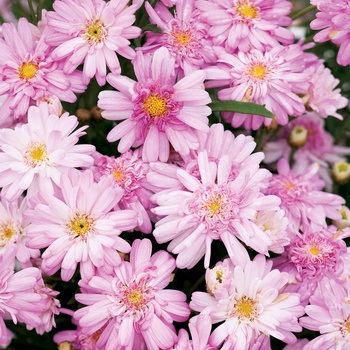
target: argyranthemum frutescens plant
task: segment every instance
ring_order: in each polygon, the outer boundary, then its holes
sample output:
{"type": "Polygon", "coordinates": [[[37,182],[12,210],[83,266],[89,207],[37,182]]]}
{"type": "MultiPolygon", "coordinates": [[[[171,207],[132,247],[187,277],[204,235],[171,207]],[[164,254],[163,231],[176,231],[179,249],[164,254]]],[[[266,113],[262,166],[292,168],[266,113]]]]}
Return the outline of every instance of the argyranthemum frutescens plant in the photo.
{"type": "Polygon", "coordinates": [[[350,349],[350,254],[346,244],[350,234],[350,211],[346,205],[350,195],[347,185],[350,175],[348,139],[350,75],[350,4],[343,0],[185,0],[142,1],[112,0],[1,1],[0,78],[0,349],[145,350],[187,350],[350,349]]]}

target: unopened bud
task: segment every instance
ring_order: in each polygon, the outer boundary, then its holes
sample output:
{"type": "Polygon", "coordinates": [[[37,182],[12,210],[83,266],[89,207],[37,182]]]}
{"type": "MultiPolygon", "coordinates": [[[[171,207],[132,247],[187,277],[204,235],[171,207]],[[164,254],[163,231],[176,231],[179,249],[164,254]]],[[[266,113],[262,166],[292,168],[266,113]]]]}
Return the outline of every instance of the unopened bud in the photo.
{"type": "Polygon", "coordinates": [[[65,341],[61,342],[58,346],[58,350],[74,350],[74,349],[71,343],[67,341],[65,341]]]}
{"type": "Polygon", "coordinates": [[[91,114],[89,110],[81,108],[78,108],[76,112],[76,116],[77,116],[79,120],[84,121],[86,121],[90,119],[91,118],[91,114]]]}
{"type": "Polygon", "coordinates": [[[337,161],[333,166],[332,173],[332,177],[335,182],[340,184],[344,184],[348,182],[350,178],[350,164],[345,161],[337,161]]]}
{"type": "Polygon", "coordinates": [[[350,227],[350,211],[348,207],[344,206],[343,206],[337,211],[339,211],[341,215],[341,219],[337,220],[333,220],[332,223],[339,229],[343,229],[349,227],[350,227]]]}
{"type": "Polygon", "coordinates": [[[90,111],[92,116],[95,120],[100,120],[102,117],[102,109],[101,109],[97,106],[93,106],[95,107],[92,107],[90,111]]]}
{"type": "Polygon", "coordinates": [[[308,131],[307,130],[304,126],[298,125],[292,129],[292,130],[289,136],[289,143],[292,147],[299,148],[300,148],[304,146],[307,140],[308,131]]]}

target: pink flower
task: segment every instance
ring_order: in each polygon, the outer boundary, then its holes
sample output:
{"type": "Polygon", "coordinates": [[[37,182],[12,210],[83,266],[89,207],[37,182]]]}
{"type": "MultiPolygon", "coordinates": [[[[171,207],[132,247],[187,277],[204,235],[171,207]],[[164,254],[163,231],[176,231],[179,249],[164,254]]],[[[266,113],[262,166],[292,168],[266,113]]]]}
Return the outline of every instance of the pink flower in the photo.
{"type": "Polygon", "coordinates": [[[51,275],[61,269],[61,279],[67,281],[71,279],[79,262],[81,276],[87,279],[92,277],[95,273],[96,268],[108,271],[122,262],[117,250],[127,254],[130,249],[129,244],[123,239],[119,237],[121,231],[133,229],[136,225],[136,213],[131,210],[110,211],[116,206],[122,195],[122,190],[115,188],[112,177],[105,177],[98,183],[94,183],[92,171],[81,172],[73,169],[68,175],[62,175],[59,186],[61,191],[55,195],[41,192],[31,200],[31,206],[25,214],[32,224],[28,227],[28,236],[27,246],[33,248],[47,248],[42,255],[43,260],[41,267],[46,274],[51,275]]]}
{"type": "Polygon", "coordinates": [[[123,195],[118,204],[119,207],[123,209],[131,209],[138,213],[138,224],[137,229],[145,233],[150,233],[152,230],[152,225],[150,219],[150,211],[151,205],[150,198],[153,193],[152,190],[152,186],[147,182],[146,175],[149,170],[149,165],[138,158],[137,154],[129,151],[117,158],[104,156],[98,157],[95,161],[94,177],[97,181],[106,176],[113,175],[116,186],[124,190],[123,195]]]}
{"type": "Polygon", "coordinates": [[[320,116],[314,113],[307,113],[302,116],[295,119],[281,129],[278,133],[275,141],[269,142],[265,145],[264,149],[265,157],[264,162],[268,164],[283,158],[289,159],[293,149],[293,169],[297,174],[305,171],[316,162],[320,167],[318,174],[326,182],[326,187],[330,192],[333,181],[330,175],[330,166],[341,160],[344,160],[344,156],[350,154],[350,148],[343,146],[334,145],[334,140],[332,135],[325,130],[325,122],[320,116]]]}
{"type": "Polygon", "coordinates": [[[218,164],[209,161],[206,152],[200,152],[198,156],[198,162],[200,178],[194,177],[181,168],[177,172],[178,180],[183,184],[184,190],[166,191],[155,196],[158,207],[153,209],[154,213],[165,217],[158,221],[153,233],[158,243],[164,243],[171,240],[167,250],[177,255],[177,267],[182,268],[191,268],[205,255],[204,266],[208,267],[210,262],[211,248],[212,241],[218,239],[222,240],[231,258],[237,260],[247,258],[247,253],[236,237],[258,252],[266,254],[271,241],[267,234],[260,229],[252,220],[259,211],[278,210],[279,199],[275,196],[263,196],[260,191],[259,181],[263,177],[249,178],[249,174],[242,172],[232,181],[229,177],[232,164],[228,156],[221,157],[218,164]]]}
{"type": "Polygon", "coordinates": [[[280,291],[288,283],[288,274],[275,270],[271,270],[272,262],[266,260],[264,256],[259,254],[253,260],[235,267],[232,272],[230,282],[221,293],[212,295],[202,292],[193,292],[190,307],[194,310],[210,316],[214,324],[223,321],[212,333],[208,343],[219,348],[222,344],[224,349],[239,349],[250,350],[260,335],[269,335],[288,343],[296,343],[296,338],[292,332],[298,332],[302,329],[298,322],[298,318],[304,314],[304,308],[300,305],[299,294],[295,293],[284,293],[280,291]]]}
{"type": "Polygon", "coordinates": [[[329,69],[325,67],[322,61],[318,60],[313,64],[306,68],[310,75],[311,84],[307,95],[303,98],[307,100],[307,106],[317,113],[320,117],[325,118],[332,116],[342,120],[343,116],[336,112],[337,110],[346,107],[349,103],[348,99],[342,96],[339,88],[335,89],[339,82],[339,80],[334,78],[334,77],[329,69]]]}
{"type": "Polygon", "coordinates": [[[147,32],[147,41],[144,46],[140,49],[144,52],[153,52],[157,49],[163,46],[167,48],[172,56],[175,57],[176,67],[180,71],[180,75],[187,75],[209,63],[215,63],[216,57],[212,49],[212,45],[207,32],[210,26],[199,19],[199,12],[195,10],[195,0],[180,0],[176,2],[176,8],[173,16],[170,12],[163,4],[158,2],[154,10],[147,1],[145,7],[150,17],[151,22],[155,23],[161,29],[162,33],[157,33],[147,32]]]}
{"type": "Polygon", "coordinates": [[[316,14],[316,19],[311,22],[310,25],[311,29],[316,30],[322,30],[313,37],[316,42],[324,42],[330,40],[335,44],[339,44],[340,46],[337,58],[337,63],[341,65],[345,66],[350,64],[350,31],[349,27],[350,15],[350,3],[346,0],[331,0],[327,1],[321,1],[317,3],[318,12],[316,14]]]}
{"type": "Polygon", "coordinates": [[[87,334],[92,334],[109,322],[95,345],[107,350],[143,348],[141,344],[150,350],[167,349],[173,346],[177,338],[172,325],[173,321],[182,322],[187,320],[190,312],[186,300],[185,294],[176,290],[163,290],[170,282],[171,274],[175,267],[175,261],[166,251],[160,251],[151,256],[152,242],[146,239],[134,241],[130,255],[130,262],[124,262],[111,274],[101,277],[96,275],[86,284],[85,288],[89,293],[77,294],[76,299],[81,303],[88,305],[76,312],[75,316],[79,321],[79,325],[87,330],[87,334]]]}
{"type": "Polygon", "coordinates": [[[334,194],[320,191],[324,186],[324,182],[316,175],[319,167],[316,163],[311,166],[304,172],[297,174],[291,170],[286,159],[282,159],[277,163],[278,174],[273,175],[268,188],[265,193],[270,195],[272,194],[278,196],[281,200],[281,208],[285,210],[289,223],[290,230],[297,232],[301,224],[304,229],[309,227],[320,228],[325,226],[327,217],[336,220],[340,218],[340,214],[337,209],[340,209],[341,205],[345,202],[343,198],[334,194]]]}
{"type": "Polygon", "coordinates": [[[40,253],[39,249],[32,249],[27,247],[25,243],[26,241],[26,232],[28,224],[30,223],[23,218],[23,213],[27,206],[27,201],[23,197],[8,203],[7,199],[1,198],[0,207],[0,255],[10,252],[19,262],[22,267],[26,267],[31,266],[30,259],[39,257],[40,253]]]}
{"type": "Polygon", "coordinates": [[[268,48],[275,47],[280,42],[286,44],[291,44],[294,40],[294,36],[291,31],[283,27],[291,24],[291,19],[287,17],[291,11],[292,3],[285,0],[228,0],[224,1],[218,0],[208,1],[200,0],[196,2],[196,7],[202,11],[202,16],[210,25],[209,33],[211,36],[214,44],[224,46],[228,52],[233,52],[237,50],[241,52],[247,52],[254,48],[262,51],[268,48]]]}
{"type": "Polygon", "coordinates": [[[116,120],[125,120],[113,128],[107,136],[108,141],[113,142],[119,140],[118,150],[121,154],[133,147],[143,144],[142,159],[149,162],[159,160],[165,163],[168,159],[170,145],[182,155],[189,154],[190,150],[198,148],[198,137],[196,131],[209,132],[207,116],[212,112],[207,105],[211,100],[208,93],[203,89],[203,82],[206,74],[202,71],[197,71],[176,82],[175,75],[175,60],[166,48],[159,48],[152,57],[138,52],[134,61],[134,68],[138,83],[126,77],[110,74],[107,79],[110,84],[120,91],[102,91],[99,95],[98,106],[103,109],[102,115],[105,119],[116,120]]]}
{"type": "Polygon", "coordinates": [[[48,113],[47,106],[43,105],[39,107],[30,107],[28,114],[28,123],[23,125],[16,126],[14,130],[10,129],[0,129],[0,136],[1,148],[0,157],[0,161],[2,165],[0,169],[0,186],[3,187],[2,194],[9,201],[19,198],[23,191],[28,190],[29,196],[41,189],[49,192],[53,192],[53,184],[59,185],[61,173],[67,173],[70,168],[77,167],[85,167],[93,164],[93,158],[89,155],[94,151],[95,147],[91,145],[76,145],[80,137],[85,135],[86,126],[73,131],[79,123],[75,116],[70,116],[66,112],[60,117],[48,113]]]}
{"type": "MultiPolygon", "coordinates": [[[[236,55],[228,54],[223,51],[219,52],[218,66],[205,69],[207,75],[207,79],[214,80],[214,82],[209,82],[207,86],[224,86],[229,85],[229,87],[221,89],[218,93],[219,100],[227,100],[251,102],[263,105],[276,116],[276,121],[281,125],[286,125],[288,122],[288,116],[299,116],[303,114],[305,110],[304,104],[301,98],[296,94],[305,93],[308,86],[308,74],[304,72],[304,64],[303,53],[299,45],[291,45],[286,47],[278,45],[264,53],[255,49],[246,54],[240,52],[236,55]]],[[[226,121],[230,122],[233,127],[238,127],[242,125],[247,129],[257,129],[263,124],[267,126],[271,124],[272,119],[255,115],[251,115],[229,112],[224,112],[223,115],[226,121]]]]}
{"type": "Polygon", "coordinates": [[[310,341],[303,349],[306,350],[316,350],[321,348],[325,350],[344,350],[350,348],[350,312],[349,283],[341,285],[332,280],[324,280],[320,285],[315,294],[310,299],[310,305],[306,306],[305,311],[308,316],[300,318],[300,324],[307,329],[318,331],[322,334],[310,341]]]}
{"type": "Polygon", "coordinates": [[[3,123],[10,115],[12,110],[16,119],[26,114],[30,105],[47,94],[51,94],[57,96],[60,100],[68,102],[76,102],[76,97],[74,92],[83,92],[87,86],[81,82],[81,72],[75,72],[69,75],[63,73],[61,65],[53,60],[51,56],[52,51],[44,42],[46,33],[41,34],[38,28],[28,22],[25,18],[21,18],[18,23],[18,30],[13,23],[4,23],[2,27],[3,35],[3,39],[0,39],[0,48],[1,52],[0,63],[1,80],[0,85],[0,95],[6,94],[7,98],[0,107],[0,122],[3,123]]]}
{"type": "Polygon", "coordinates": [[[101,0],[83,0],[78,2],[71,0],[56,0],[53,5],[54,11],[48,12],[47,17],[47,25],[53,32],[47,37],[46,42],[50,45],[56,47],[53,52],[53,57],[57,60],[65,60],[64,73],[71,73],[76,70],[79,65],[83,63],[83,76],[86,83],[95,75],[99,85],[104,85],[106,81],[106,65],[114,74],[120,74],[121,70],[119,61],[116,54],[117,53],[129,59],[134,58],[134,52],[130,47],[130,43],[129,39],[134,39],[140,35],[141,29],[131,25],[135,22],[135,13],[138,7],[134,5],[128,6],[128,0],[112,0],[108,2],[101,0]]]}

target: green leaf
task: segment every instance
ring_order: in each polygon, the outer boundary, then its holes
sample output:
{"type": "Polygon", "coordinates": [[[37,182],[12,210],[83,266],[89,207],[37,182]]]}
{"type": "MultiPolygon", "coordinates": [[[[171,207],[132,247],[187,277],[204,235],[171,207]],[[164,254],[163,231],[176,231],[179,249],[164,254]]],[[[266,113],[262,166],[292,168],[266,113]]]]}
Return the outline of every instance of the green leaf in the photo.
{"type": "Polygon", "coordinates": [[[234,112],[248,114],[253,114],[263,116],[269,118],[275,118],[274,114],[265,108],[265,106],[252,103],[248,102],[234,101],[214,101],[208,105],[214,111],[221,111],[234,112]]]}

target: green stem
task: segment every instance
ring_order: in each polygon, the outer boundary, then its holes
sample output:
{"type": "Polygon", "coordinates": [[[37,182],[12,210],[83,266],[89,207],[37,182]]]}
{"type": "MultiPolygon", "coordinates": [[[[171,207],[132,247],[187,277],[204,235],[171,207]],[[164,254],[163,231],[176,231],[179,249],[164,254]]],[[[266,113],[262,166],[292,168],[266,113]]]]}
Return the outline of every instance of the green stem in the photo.
{"type": "Polygon", "coordinates": [[[291,18],[294,20],[300,17],[301,17],[307,13],[317,8],[315,7],[317,6],[311,5],[307,7],[292,15],[291,18]]]}
{"type": "Polygon", "coordinates": [[[37,20],[37,19],[32,0],[28,0],[28,4],[31,16],[34,23],[35,25],[37,20]]]}

